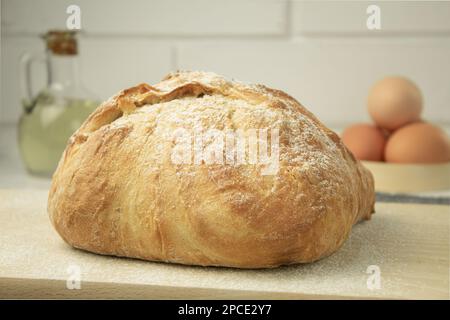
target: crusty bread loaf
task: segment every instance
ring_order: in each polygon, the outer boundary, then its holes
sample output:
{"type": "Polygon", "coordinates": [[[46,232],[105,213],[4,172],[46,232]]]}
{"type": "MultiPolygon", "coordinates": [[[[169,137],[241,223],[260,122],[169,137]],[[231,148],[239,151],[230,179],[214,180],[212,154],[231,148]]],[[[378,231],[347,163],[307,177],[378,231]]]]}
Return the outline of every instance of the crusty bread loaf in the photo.
{"type": "MultiPolygon", "coordinates": [[[[249,85],[227,80],[215,74],[199,72],[178,72],[169,75],[155,86],[143,84],[123,91],[102,104],[71,137],[53,178],[48,204],[50,220],[63,239],[74,247],[101,254],[130,257],[148,260],[207,266],[226,266],[244,268],[274,267],[286,264],[311,262],[334,253],[347,238],[354,224],[363,219],[369,219],[374,210],[374,185],[372,176],[349,152],[336,134],[327,128],[293,98],[283,92],[260,85],[249,85]],[[182,163],[174,161],[173,152],[176,138],[173,134],[179,127],[188,132],[203,132],[208,128],[228,132],[243,132],[246,138],[253,129],[278,130],[278,168],[271,173],[263,172],[266,163],[253,162],[240,163],[198,160],[182,163]]],[[[200,148],[200,152],[208,147],[206,142],[200,148]]]]}

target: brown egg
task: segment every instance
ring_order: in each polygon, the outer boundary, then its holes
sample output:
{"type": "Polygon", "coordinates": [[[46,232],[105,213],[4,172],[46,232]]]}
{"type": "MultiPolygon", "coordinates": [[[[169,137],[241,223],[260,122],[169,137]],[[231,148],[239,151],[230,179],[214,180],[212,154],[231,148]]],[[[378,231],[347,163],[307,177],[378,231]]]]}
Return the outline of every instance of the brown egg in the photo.
{"type": "Polygon", "coordinates": [[[390,131],[395,130],[407,124],[419,120],[422,112],[422,96],[420,91],[416,85],[408,79],[401,77],[387,77],[376,83],[372,88],[369,94],[368,101],[368,111],[374,121],[377,125],[390,131]]]}
{"type": "Polygon", "coordinates": [[[426,122],[418,122],[402,127],[393,133],[388,140],[385,152],[385,157],[387,162],[402,163],[440,163],[450,161],[450,140],[446,133],[441,129],[426,122]]]}
{"type": "Polygon", "coordinates": [[[383,161],[385,142],[386,144],[386,139],[385,135],[381,129],[371,124],[355,124],[345,129],[342,135],[343,142],[358,160],[383,161]]]}

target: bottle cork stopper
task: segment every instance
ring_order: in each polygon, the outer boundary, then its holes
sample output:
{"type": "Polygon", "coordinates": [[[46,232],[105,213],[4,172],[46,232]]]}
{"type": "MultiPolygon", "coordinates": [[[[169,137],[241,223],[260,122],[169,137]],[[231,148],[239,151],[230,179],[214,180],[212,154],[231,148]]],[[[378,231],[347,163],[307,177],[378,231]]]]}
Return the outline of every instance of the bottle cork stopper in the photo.
{"type": "Polygon", "coordinates": [[[43,38],[46,42],[46,46],[49,51],[56,55],[76,55],[78,51],[76,50],[78,49],[76,35],[76,31],[67,31],[51,30],[46,33],[43,38]]]}

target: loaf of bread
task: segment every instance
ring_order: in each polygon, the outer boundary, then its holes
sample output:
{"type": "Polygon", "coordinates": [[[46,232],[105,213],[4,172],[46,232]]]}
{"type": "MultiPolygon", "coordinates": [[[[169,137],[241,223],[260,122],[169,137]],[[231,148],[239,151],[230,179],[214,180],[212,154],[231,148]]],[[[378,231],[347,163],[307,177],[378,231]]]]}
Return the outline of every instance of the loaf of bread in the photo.
{"type": "Polygon", "coordinates": [[[153,86],[144,84],[122,91],[101,105],[71,137],[55,172],[49,194],[48,209],[50,220],[61,237],[73,247],[101,254],[193,265],[247,268],[263,268],[289,264],[312,262],[335,252],[349,236],[352,226],[359,221],[369,219],[374,211],[374,183],[371,174],[350,153],[337,135],[326,127],[311,113],[286,93],[259,85],[250,85],[228,80],[213,73],[195,72],[175,72],[153,86]]]}

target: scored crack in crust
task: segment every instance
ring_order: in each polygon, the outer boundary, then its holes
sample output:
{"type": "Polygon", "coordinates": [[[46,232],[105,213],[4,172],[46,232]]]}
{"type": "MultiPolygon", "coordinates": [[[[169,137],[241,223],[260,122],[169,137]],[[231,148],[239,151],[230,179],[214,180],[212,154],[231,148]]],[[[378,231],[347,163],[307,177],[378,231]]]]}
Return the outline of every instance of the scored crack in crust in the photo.
{"type": "Polygon", "coordinates": [[[326,127],[311,113],[286,93],[259,85],[250,85],[228,80],[213,73],[197,72],[175,72],[153,86],[144,84],[122,91],[98,107],[70,139],[54,175],[48,201],[48,210],[51,222],[62,238],[74,247],[101,254],[196,265],[248,268],[274,267],[287,264],[312,262],[335,252],[349,236],[352,226],[360,220],[369,219],[374,210],[375,193],[372,175],[350,153],[337,135],[326,127]],[[261,165],[193,164],[174,164],[169,156],[174,144],[172,133],[179,127],[190,130],[214,128],[220,130],[279,129],[279,169],[274,175],[261,175],[261,165]]]}

